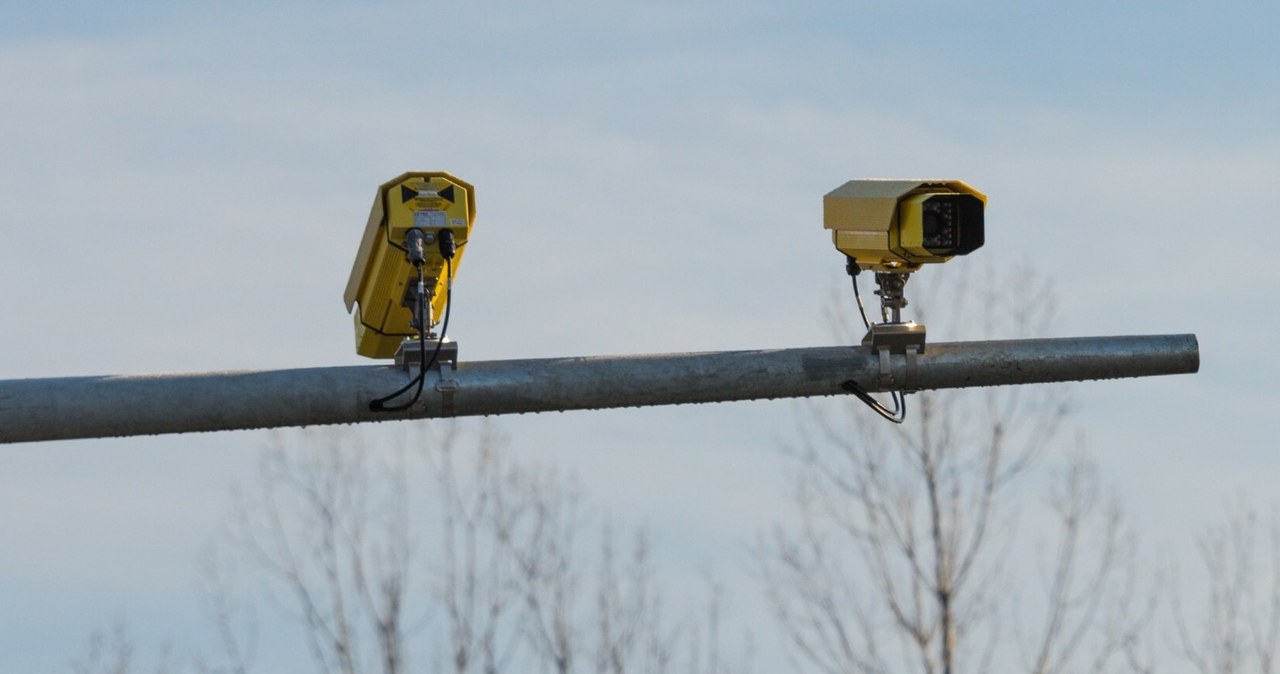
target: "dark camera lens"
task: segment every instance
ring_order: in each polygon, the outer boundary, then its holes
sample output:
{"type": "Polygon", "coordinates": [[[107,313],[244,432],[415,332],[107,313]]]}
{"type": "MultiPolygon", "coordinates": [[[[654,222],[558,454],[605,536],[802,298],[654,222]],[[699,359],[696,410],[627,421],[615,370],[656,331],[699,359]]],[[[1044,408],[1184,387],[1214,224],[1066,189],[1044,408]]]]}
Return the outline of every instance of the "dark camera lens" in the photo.
{"type": "Polygon", "coordinates": [[[981,246],[984,238],[983,203],[977,197],[966,194],[945,194],[931,197],[922,204],[923,208],[921,225],[922,229],[923,247],[936,254],[943,255],[966,254],[981,246]]]}
{"type": "Polygon", "coordinates": [[[935,197],[924,203],[922,218],[923,245],[928,249],[949,249],[955,245],[955,204],[950,200],[939,197],[935,197]]]}
{"type": "Polygon", "coordinates": [[[924,237],[929,238],[936,236],[940,225],[938,214],[935,208],[932,208],[933,204],[926,204],[923,216],[922,228],[924,237]]]}

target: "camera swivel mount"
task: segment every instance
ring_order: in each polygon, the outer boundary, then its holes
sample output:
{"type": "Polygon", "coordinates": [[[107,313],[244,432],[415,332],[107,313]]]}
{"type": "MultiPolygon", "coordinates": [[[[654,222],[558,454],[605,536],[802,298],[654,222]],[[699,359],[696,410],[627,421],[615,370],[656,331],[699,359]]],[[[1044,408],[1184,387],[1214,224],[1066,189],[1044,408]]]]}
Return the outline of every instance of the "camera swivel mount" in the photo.
{"type": "MultiPolygon", "coordinates": [[[[435,331],[438,321],[434,313],[435,298],[440,279],[419,273],[417,282],[406,284],[401,306],[410,311],[409,329],[418,337],[409,336],[403,339],[393,355],[396,365],[406,370],[417,368],[438,369],[447,372],[448,367],[457,365],[458,344],[435,331]]],[[[440,257],[446,261],[446,271],[453,269],[451,263],[456,254],[456,242],[450,229],[441,229],[438,233],[413,227],[407,232],[405,240],[406,257],[410,264],[421,273],[425,267],[428,246],[438,246],[440,257]]],[[[444,281],[445,293],[448,296],[452,280],[446,272],[444,281]]],[[[448,297],[446,297],[446,313],[448,308],[448,297]]]]}
{"type": "Polygon", "coordinates": [[[909,304],[904,295],[905,285],[909,279],[910,273],[878,272],[874,275],[876,283],[879,288],[874,293],[881,298],[881,309],[882,323],[901,323],[901,310],[909,304]]]}
{"type": "Polygon", "coordinates": [[[862,345],[870,347],[879,359],[879,373],[877,381],[880,388],[886,390],[897,390],[907,393],[914,391],[917,366],[917,355],[924,353],[926,340],[926,326],[911,321],[903,322],[901,318],[901,309],[909,305],[903,293],[910,274],[903,272],[877,272],[874,277],[879,288],[875,292],[881,299],[881,323],[866,325],[868,331],[862,340],[862,345]],[[891,367],[893,354],[902,355],[905,359],[906,371],[902,382],[895,381],[891,367]]]}

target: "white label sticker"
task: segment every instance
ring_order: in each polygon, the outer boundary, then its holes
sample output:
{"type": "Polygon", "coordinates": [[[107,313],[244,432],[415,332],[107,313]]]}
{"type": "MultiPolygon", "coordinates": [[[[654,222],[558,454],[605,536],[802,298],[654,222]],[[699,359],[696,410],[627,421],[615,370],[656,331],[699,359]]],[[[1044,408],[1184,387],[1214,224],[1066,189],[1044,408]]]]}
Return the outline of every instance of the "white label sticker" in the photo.
{"type": "Polygon", "coordinates": [[[446,216],[443,211],[433,210],[428,210],[424,211],[415,211],[413,215],[413,223],[415,228],[441,228],[446,226],[446,216]]]}

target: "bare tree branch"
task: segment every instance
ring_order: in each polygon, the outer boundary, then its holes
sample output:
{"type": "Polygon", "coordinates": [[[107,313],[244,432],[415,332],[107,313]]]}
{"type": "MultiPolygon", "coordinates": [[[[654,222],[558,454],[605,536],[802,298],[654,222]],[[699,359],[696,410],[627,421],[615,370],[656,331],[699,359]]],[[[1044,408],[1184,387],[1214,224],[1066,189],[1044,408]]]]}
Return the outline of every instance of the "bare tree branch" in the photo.
{"type": "MultiPolygon", "coordinates": [[[[409,656],[427,651],[424,659],[442,672],[496,674],[511,670],[611,674],[672,672],[679,653],[696,654],[719,674],[718,637],[704,648],[683,648],[688,630],[670,628],[646,535],[638,531],[624,547],[605,517],[586,505],[578,484],[552,468],[513,461],[490,430],[465,444],[458,425],[445,424],[438,434],[422,428],[401,447],[417,447],[417,452],[368,448],[348,437],[311,433],[279,436],[264,455],[257,481],[239,497],[233,529],[238,547],[285,594],[283,603],[300,625],[317,669],[341,674],[376,671],[392,674],[409,671],[409,656]],[[427,485],[416,495],[410,485],[427,485]]],[[[208,582],[215,621],[228,650],[229,669],[238,673],[248,669],[242,636],[230,626],[237,608],[227,583],[214,573],[208,582]]]]}
{"type": "Polygon", "coordinates": [[[133,665],[135,646],[127,634],[127,629],[123,621],[116,621],[108,632],[99,630],[91,633],[85,656],[72,662],[72,671],[76,674],[131,674],[133,665]]]}
{"type": "Polygon", "coordinates": [[[1277,647],[1280,643],[1280,522],[1274,514],[1264,522],[1256,511],[1246,506],[1240,506],[1222,523],[1206,531],[1197,541],[1208,595],[1202,601],[1203,610],[1194,627],[1190,624],[1178,592],[1174,593],[1174,621],[1182,658],[1202,674],[1242,674],[1248,672],[1267,674],[1275,671],[1277,647]]]}
{"type": "MultiPolygon", "coordinates": [[[[808,409],[799,447],[790,451],[798,466],[794,489],[799,521],[791,531],[777,529],[757,545],[756,556],[774,611],[799,661],[823,672],[879,672],[911,669],[928,674],[952,674],[970,669],[987,670],[1001,653],[1000,617],[1013,597],[1003,571],[1017,506],[1008,494],[1009,486],[1035,466],[1057,434],[1069,407],[1059,388],[1018,388],[913,395],[913,418],[902,426],[875,426],[855,405],[852,422],[842,421],[821,410],[808,409]],[[895,642],[903,655],[886,653],[885,646],[895,642]]],[[[1062,533],[1045,615],[1029,671],[1046,674],[1065,671],[1087,641],[1117,654],[1120,649],[1093,631],[1122,560],[1119,511],[1102,512],[1097,505],[1093,474],[1081,462],[1051,507],[1062,533]]],[[[963,276],[916,289],[919,296],[948,292],[927,320],[932,335],[993,331],[1006,338],[1043,330],[1052,314],[1052,289],[1026,269],[984,281],[978,294],[963,276]]]]}

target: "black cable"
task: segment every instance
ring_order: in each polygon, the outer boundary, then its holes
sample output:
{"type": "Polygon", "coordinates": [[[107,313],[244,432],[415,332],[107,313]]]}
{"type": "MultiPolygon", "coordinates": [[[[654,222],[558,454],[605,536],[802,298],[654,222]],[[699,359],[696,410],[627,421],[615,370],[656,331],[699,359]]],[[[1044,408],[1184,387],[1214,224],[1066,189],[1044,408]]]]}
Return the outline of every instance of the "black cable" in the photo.
{"type": "MultiPolygon", "coordinates": [[[[406,409],[419,399],[424,379],[423,374],[425,370],[420,370],[418,374],[405,385],[389,395],[371,401],[370,410],[375,412],[386,411],[399,411],[406,409]],[[403,406],[385,406],[386,402],[402,394],[414,386],[417,388],[411,401],[403,406]]],[[[418,314],[420,323],[425,322],[426,304],[423,272],[422,267],[418,267],[418,314]]],[[[427,332],[427,327],[420,324],[418,337],[419,345],[419,359],[425,352],[425,336],[427,332]]]]}
{"type": "MultiPolygon", "coordinates": [[[[890,395],[894,409],[890,410],[863,389],[854,380],[849,380],[842,383],[842,388],[848,392],[853,394],[874,411],[887,420],[900,425],[905,421],[906,413],[905,395],[896,391],[891,391],[890,395]]],[[[853,257],[847,256],[846,270],[852,280],[852,285],[860,315],[865,329],[870,330],[871,326],[857,284],[857,277],[862,270],[853,257]]]]}
{"type": "Polygon", "coordinates": [[[857,278],[862,270],[855,260],[852,256],[847,256],[846,270],[851,278],[856,301],[862,321],[866,330],[870,330],[870,325],[865,308],[858,289],[857,278]]]}
{"type": "Polygon", "coordinates": [[[890,410],[863,389],[853,380],[849,380],[842,383],[842,388],[846,391],[853,394],[874,411],[887,420],[900,425],[905,421],[906,411],[905,396],[895,391],[889,392],[895,409],[890,410]]]}
{"type": "MultiPolygon", "coordinates": [[[[445,311],[441,329],[441,335],[429,360],[423,363],[419,372],[409,383],[391,394],[375,400],[370,403],[370,411],[381,412],[394,412],[407,410],[419,401],[424,384],[426,372],[430,370],[437,360],[442,348],[447,332],[452,305],[451,298],[451,259],[446,259],[447,277],[445,311]],[[404,393],[411,387],[415,387],[414,395],[408,402],[397,405],[385,405],[386,401],[390,400],[404,393]]],[[[422,328],[419,335],[420,356],[425,353],[425,337],[426,329],[422,328]]]]}
{"type": "MultiPolygon", "coordinates": [[[[370,402],[370,410],[376,412],[394,412],[407,410],[420,400],[425,380],[426,373],[436,362],[442,349],[447,333],[452,304],[451,298],[452,278],[452,260],[456,250],[451,230],[443,229],[440,234],[439,245],[446,264],[446,296],[444,317],[441,326],[441,333],[430,360],[420,362],[421,366],[417,375],[405,385],[393,393],[370,402]],[[397,405],[385,405],[386,402],[408,391],[411,387],[416,389],[408,402],[397,405]]],[[[426,350],[426,334],[428,329],[426,325],[427,303],[424,287],[423,265],[417,263],[419,287],[418,297],[419,305],[419,358],[422,358],[426,350]]]]}

